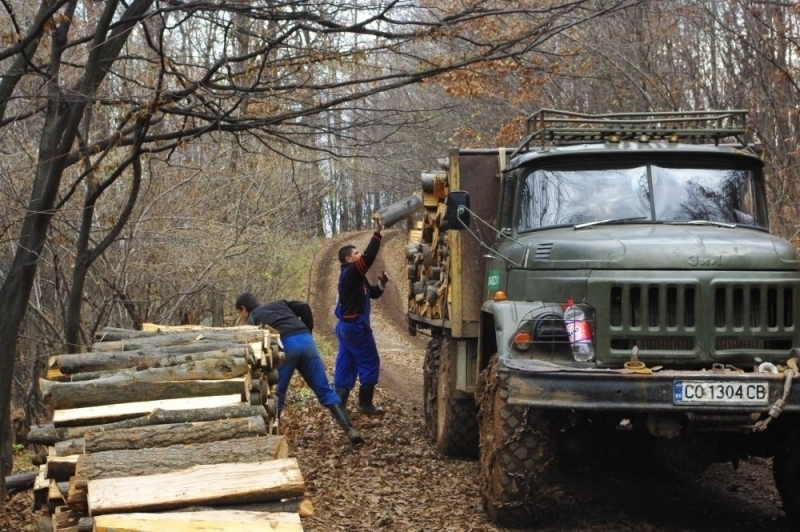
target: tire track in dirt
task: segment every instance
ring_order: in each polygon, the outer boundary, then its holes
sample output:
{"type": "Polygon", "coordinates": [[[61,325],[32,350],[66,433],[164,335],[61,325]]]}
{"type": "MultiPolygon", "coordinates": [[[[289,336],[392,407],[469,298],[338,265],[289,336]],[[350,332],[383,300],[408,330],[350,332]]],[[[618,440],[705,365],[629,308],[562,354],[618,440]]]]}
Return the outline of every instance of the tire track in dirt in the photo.
{"type": "MultiPolygon", "coordinates": [[[[405,233],[397,230],[384,230],[381,249],[367,276],[373,283],[379,272],[385,270],[389,273],[390,281],[384,294],[372,303],[371,317],[372,325],[381,358],[381,371],[377,394],[387,394],[396,401],[414,406],[422,406],[422,366],[427,338],[410,336],[407,329],[406,314],[407,306],[406,283],[405,233]]],[[[336,340],[334,333],[336,322],[333,312],[337,299],[337,288],[339,272],[338,250],[344,245],[352,244],[362,250],[368,243],[373,231],[341,234],[326,241],[312,268],[312,288],[309,299],[315,314],[316,331],[335,344],[336,340]]]]}

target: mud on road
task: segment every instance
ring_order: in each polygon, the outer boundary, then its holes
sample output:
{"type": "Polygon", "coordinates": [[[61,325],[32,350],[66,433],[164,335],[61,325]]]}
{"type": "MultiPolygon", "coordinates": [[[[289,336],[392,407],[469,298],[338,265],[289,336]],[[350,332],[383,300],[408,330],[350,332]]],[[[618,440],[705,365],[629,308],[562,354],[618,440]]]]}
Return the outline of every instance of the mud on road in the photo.
{"type": "MultiPolygon", "coordinates": [[[[285,428],[293,452],[297,456],[315,509],[314,514],[303,519],[304,530],[315,532],[348,531],[403,531],[505,532],[509,530],[491,525],[482,510],[478,482],[478,462],[443,458],[425,438],[422,405],[422,363],[428,338],[408,336],[406,324],[405,235],[397,230],[384,231],[382,250],[371,272],[373,277],[386,268],[392,279],[385,295],[373,304],[373,327],[383,362],[376,400],[388,411],[378,420],[353,413],[353,421],[368,443],[357,449],[348,445],[324,409],[312,400],[289,411],[285,428]]],[[[718,464],[699,479],[687,480],[672,477],[647,462],[633,450],[595,449],[588,441],[567,466],[561,483],[560,498],[550,518],[531,529],[547,532],[584,531],[788,531],[774,484],[769,460],[755,459],[739,464],[737,471],[729,464],[718,464]]],[[[331,238],[316,261],[310,300],[315,311],[316,333],[334,343],[332,310],[335,306],[339,247],[350,242],[363,249],[371,235],[370,231],[331,238]]]]}

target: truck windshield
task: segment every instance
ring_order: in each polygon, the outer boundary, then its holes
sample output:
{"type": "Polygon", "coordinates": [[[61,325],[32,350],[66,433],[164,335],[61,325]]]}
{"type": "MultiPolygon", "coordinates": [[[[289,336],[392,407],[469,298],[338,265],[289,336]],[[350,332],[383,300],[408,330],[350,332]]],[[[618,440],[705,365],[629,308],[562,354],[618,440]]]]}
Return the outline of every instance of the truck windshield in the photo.
{"type": "Polygon", "coordinates": [[[764,204],[758,197],[754,172],[749,169],[679,168],[650,165],[625,168],[567,170],[539,169],[531,172],[520,182],[517,231],[525,231],[554,225],[581,224],[595,221],[635,218],[664,222],[707,221],[766,227],[766,217],[757,207],[764,204]]]}

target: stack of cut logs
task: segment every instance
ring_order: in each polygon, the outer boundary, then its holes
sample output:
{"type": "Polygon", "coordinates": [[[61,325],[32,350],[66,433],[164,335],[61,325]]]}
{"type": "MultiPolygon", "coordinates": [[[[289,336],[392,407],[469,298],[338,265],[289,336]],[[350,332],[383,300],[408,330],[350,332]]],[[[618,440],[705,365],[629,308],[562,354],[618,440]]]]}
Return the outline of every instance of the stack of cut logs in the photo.
{"type": "Polygon", "coordinates": [[[285,438],[278,433],[275,398],[276,368],[282,358],[277,335],[256,327],[175,329],[150,325],[142,331],[103,329],[89,353],[56,355],[50,358],[48,376],[40,382],[42,395],[52,412],[52,423],[32,427],[27,441],[48,446],[49,452],[38,459],[40,469],[34,485],[34,505],[56,532],[99,532],[191,530],[240,532],[261,530],[302,531],[300,512],[310,512],[310,503],[303,500],[305,485],[296,460],[290,457],[285,438]]]}
{"type": "Polygon", "coordinates": [[[449,251],[447,234],[442,225],[446,214],[445,199],[447,195],[447,177],[445,171],[422,174],[424,216],[423,220],[417,222],[415,229],[409,231],[409,243],[406,250],[409,285],[409,312],[431,319],[440,320],[449,320],[448,298],[449,274],[449,251]]]}

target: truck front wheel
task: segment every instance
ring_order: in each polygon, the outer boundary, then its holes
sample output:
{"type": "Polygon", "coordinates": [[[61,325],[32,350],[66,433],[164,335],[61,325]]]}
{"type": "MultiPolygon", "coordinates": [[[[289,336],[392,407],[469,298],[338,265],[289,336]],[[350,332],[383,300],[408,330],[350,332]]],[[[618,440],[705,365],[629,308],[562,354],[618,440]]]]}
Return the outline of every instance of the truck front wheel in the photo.
{"type": "Polygon", "coordinates": [[[423,405],[426,427],[426,434],[443,455],[451,457],[463,457],[474,458],[478,456],[477,406],[473,398],[453,398],[451,376],[451,362],[449,354],[450,339],[443,337],[430,339],[427,350],[424,364],[423,405]]]}
{"type": "Polygon", "coordinates": [[[779,420],[781,425],[770,428],[774,430],[778,430],[775,454],[773,460],[773,474],[776,487],[781,497],[784,512],[789,523],[794,527],[800,527],[800,451],[797,446],[800,441],[800,419],[796,416],[789,416],[785,414],[779,420]]]}
{"type": "Polygon", "coordinates": [[[556,466],[557,423],[543,410],[508,404],[509,392],[507,374],[498,371],[498,361],[495,355],[481,375],[478,384],[480,454],[480,482],[484,509],[495,524],[512,527],[528,526],[537,520],[555,501],[558,491],[554,482],[556,466]]]}

